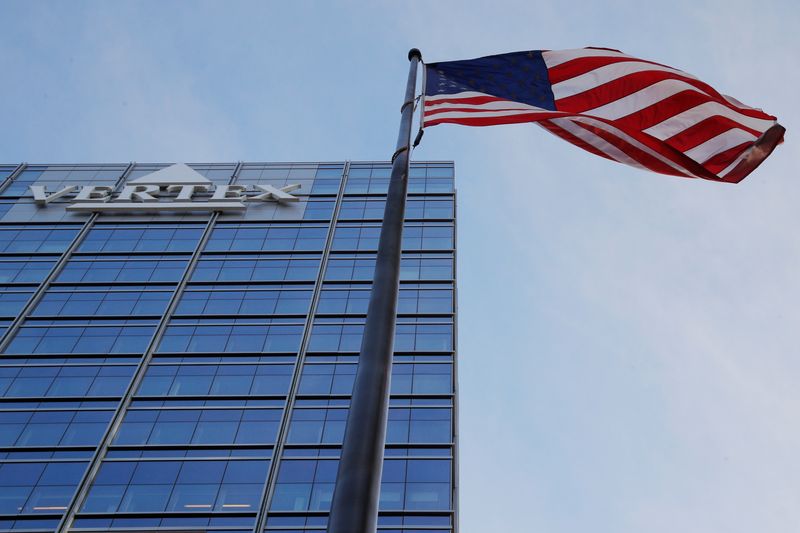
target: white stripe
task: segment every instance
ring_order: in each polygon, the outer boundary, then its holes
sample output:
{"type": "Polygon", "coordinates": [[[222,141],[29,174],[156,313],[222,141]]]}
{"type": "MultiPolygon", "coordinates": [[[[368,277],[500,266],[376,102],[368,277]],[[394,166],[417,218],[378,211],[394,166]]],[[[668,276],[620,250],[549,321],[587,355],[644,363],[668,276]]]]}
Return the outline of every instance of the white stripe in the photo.
{"type": "Polygon", "coordinates": [[[717,154],[746,142],[753,142],[758,138],[750,133],[740,129],[736,128],[720,134],[697,146],[685,152],[687,156],[700,163],[705,162],[717,154]]]}
{"type": "Polygon", "coordinates": [[[485,93],[474,91],[465,91],[460,93],[448,94],[444,94],[430,95],[426,96],[426,102],[435,102],[439,100],[443,100],[465,98],[486,97],[497,98],[497,97],[485,93]]]}
{"type": "Polygon", "coordinates": [[[755,118],[744,115],[717,102],[706,102],[685,111],[647,129],[643,132],[662,140],[667,139],[712,116],[721,116],[726,117],[742,125],[758,131],[763,132],[773,125],[776,121],[755,118]]]}
{"type": "Polygon", "coordinates": [[[728,95],[721,94],[722,97],[732,105],[738,108],[745,110],[751,110],[760,112],[766,114],[762,109],[749,106],[728,95]]]}
{"type": "Polygon", "coordinates": [[[631,57],[626,54],[616,51],[597,49],[585,49],[575,49],[548,51],[542,52],[542,56],[547,68],[552,68],[556,66],[578,58],[587,57],[631,57]]]}
{"type": "Polygon", "coordinates": [[[656,71],[673,73],[682,76],[694,78],[688,74],[672,68],[636,60],[610,64],[552,85],[552,90],[556,101],[560,99],[576,95],[587,91],[609,82],[637,72],[656,71]]]}
{"type": "Polygon", "coordinates": [[[688,83],[680,80],[669,79],[657,82],[650,86],[624,97],[599,107],[580,113],[610,120],[616,120],[634,113],[668,98],[674,95],[687,90],[710,96],[688,83]]]}
{"type": "Polygon", "coordinates": [[[556,118],[548,120],[599,150],[618,162],[642,169],[648,170],[648,169],[616,147],[597,135],[579,126],[569,119],[563,118],[556,118]]]}
{"type": "Polygon", "coordinates": [[[690,177],[699,178],[688,170],[648,147],[617,128],[603,122],[589,117],[579,116],[572,119],[576,122],[582,122],[604,130],[614,135],[636,148],[643,151],[679,172],[690,177]]]}
{"type": "MultiPolygon", "coordinates": [[[[429,122],[446,118],[495,118],[519,115],[542,114],[551,114],[556,112],[545,110],[538,111],[526,110],[510,110],[506,111],[486,111],[470,112],[456,111],[439,113],[431,115],[425,114],[425,121],[429,122]]],[[[530,120],[536,120],[534,117],[530,120]]]]}

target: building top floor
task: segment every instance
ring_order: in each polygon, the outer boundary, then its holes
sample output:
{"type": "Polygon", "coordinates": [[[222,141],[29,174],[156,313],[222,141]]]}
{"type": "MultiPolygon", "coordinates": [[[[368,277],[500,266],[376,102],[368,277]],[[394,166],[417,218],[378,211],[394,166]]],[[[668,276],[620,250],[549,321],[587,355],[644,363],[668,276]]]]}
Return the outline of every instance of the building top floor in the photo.
{"type": "MultiPolygon", "coordinates": [[[[89,214],[102,211],[105,219],[111,221],[117,214],[128,220],[133,213],[140,219],[158,215],[158,220],[195,220],[217,210],[233,220],[303,220],[307,211],[318,211],[323,203],[331,203],[339,196],[381,197],[387,191],[391,168],[389,162],[331,162],[263,163],[259,162],[170,164],[158,163],[82,164],[0,164],[0,223],[53,222],[80,222],[89,214]]],[[[451,196],[454,192],[454,163],[450,161],[412,162],[409,178],[409,195],[414,196],[451,196]]]]}

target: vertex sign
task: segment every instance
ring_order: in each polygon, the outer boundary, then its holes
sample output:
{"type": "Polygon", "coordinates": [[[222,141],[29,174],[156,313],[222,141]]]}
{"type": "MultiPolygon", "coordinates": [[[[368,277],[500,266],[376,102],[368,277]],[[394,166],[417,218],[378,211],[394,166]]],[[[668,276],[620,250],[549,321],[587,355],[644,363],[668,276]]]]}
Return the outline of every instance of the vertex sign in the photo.
{"type": "Polygon", "coordinates": [[[281,187],[257,184],[250,187],[243,185],[215,185],[209,180],[185,164],[176,164],[128,182],[118,194],[113,194],[113,186],[67,186],[57,191],[48,192],[44,186],[31,185],[30,189],[37,204],[44,206],[57,199],[78,193],[70,197],[71,203],[65,210],[73,212],[106,212],[115,213],[165,211],[193,212],[202,211],[238,212],[246,210],[246,202],[297,202],[298,198],[288,193],[301,187],[298,183],[281,187]],[[203,198],[195,198],[195,194],[203,194],[203,198]]]}

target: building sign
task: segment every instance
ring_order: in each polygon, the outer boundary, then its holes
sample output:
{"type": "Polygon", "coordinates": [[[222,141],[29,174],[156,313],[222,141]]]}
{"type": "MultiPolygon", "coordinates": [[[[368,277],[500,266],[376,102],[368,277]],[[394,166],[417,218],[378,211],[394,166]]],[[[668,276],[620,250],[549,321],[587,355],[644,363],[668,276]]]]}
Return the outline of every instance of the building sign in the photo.
{"type": "Polygon", "coordinates": [[[257,184],[250,187],[243,185],[215,185],[209,180],[185,164],[176,164],[127,182],[118,194],[113,194],[113,186],[67,186],[57,191],[48,192],[45,186],[30,185],[30,189],[37,204],[44,206],[55,200],[76,193],[65,210],[73,212],[97,212],[120,213],[151,211],[192,212],[202,211],[239,212],[246,210],[246,202],[297,202],[298,198],[289,193],[300,188],[300,183],[279,187],[257,184]],[[199,194],[204,194],[204,198],[194,198],[199,194]]]}

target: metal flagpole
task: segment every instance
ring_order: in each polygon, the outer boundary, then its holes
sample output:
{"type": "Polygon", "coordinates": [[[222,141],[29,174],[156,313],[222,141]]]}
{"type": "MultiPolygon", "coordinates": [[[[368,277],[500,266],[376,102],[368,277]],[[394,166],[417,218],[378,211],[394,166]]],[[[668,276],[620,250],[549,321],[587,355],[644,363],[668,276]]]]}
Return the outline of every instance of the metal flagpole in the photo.
{"type": "Polygon", "coordinates": [[[402,234],[410,160],[410,142],[418,64],[421,60],[421,51],[412,48],[408,54],[410,65],[396,149],[392,157],[392,169],[378,249],[371,293],[359,359],[327,529],[328,533],[372,533],[376,531],[384,445],[388,414],[390,376],[392,359],[399,280],[402,234]]]}

